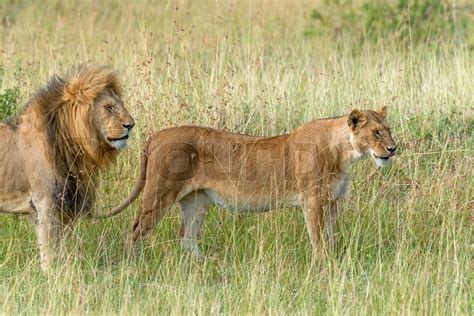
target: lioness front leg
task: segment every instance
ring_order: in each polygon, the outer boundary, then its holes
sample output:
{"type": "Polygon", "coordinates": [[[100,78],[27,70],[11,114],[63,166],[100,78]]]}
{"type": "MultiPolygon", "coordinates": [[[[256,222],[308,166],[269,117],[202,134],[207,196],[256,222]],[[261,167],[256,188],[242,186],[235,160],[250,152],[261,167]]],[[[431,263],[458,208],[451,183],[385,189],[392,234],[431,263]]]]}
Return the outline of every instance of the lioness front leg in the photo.
{"type": "Polygon", "coordinates": [[[323,205],[320,197],[316,196],[311,196],[306,199],[303,206],[304,210],[305,220],[307,228],[307,231],[313,250],[315,253],[319,252],[321,247],[322,235],[324,227],[324,214],[323,205]]]}
{"type": "Polygon", "coordinates": [[[333,249],[335,248],[336,238],[336,222],[338,214],[338,204],[337,200],[331,200],[328,204],[328,209],[325,218],[325,222],[327,235],[328,245],[333,249]]]}
{"type": "Polygon", "coordinates": [[[35,222],[40,254],[40,265],[42,270],[46,271],[50,269],[57,253],[61,228],[61,224],[56,215],[57,211],[52,200],[48,198],[38,199],[33,198],[31,201],[31,206],[35,215],[35,222]]]}

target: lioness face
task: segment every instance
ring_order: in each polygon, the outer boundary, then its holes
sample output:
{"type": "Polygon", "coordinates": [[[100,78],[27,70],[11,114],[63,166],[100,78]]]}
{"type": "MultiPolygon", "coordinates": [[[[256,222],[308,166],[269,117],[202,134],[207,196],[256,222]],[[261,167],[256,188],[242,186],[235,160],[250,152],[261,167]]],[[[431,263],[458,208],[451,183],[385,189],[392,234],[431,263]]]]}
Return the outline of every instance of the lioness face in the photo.
{"type": "Polygon", "coordinates": [[[370,155],[378,166],[385,166],[389,164],[390,158],[394,156],[397,147],[391,136],[390,129],[385,119],[387,114],[387,108],[385,107],[377,111],[365,111],[353,110],[348,117],[348,124],[352,131],[352,136],[351,141],[353,145],[360,154],[366,155],[370,155]]]}
{"type": "Polygon", "coordinates": [[[135,124],[134,120],[125,108],[122,100],[111,88],[107,88],[94,100],[93,111],[94,125],[102,136],[102,140],[113,148],[118,150],[126,148],[131,131],[135,124]]]}

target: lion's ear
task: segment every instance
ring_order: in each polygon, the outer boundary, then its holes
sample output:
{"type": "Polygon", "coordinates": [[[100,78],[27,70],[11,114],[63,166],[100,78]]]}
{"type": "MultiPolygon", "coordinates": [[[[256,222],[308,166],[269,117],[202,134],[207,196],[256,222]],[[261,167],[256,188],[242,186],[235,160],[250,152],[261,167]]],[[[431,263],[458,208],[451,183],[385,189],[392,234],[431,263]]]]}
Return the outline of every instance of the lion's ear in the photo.
{"type": "Polygon", "coordinates": [[[357,109],[353,109],[355,110],[352,110],[348,117],[348,121],[347,119],[348,124],[351,129],[355,129],[356,127],[360,127],[364,125],[366,123],[367,119],[364,113],[361,111],[357,109]]]}
{"type": "Polygon", "coordinates": [[[64,98],[67,102],[71,103],[75,103],[80,102],[80,96],[81,92],[80,90],[80,86],[77,81],[73,80],[74,81],[67,82],[64,88],[64,98]]]}
{"type": "Polygon", "coordinates": [[[378,110],[377,109],[377,113],[381,115],[381,116],[385,118],[387,116],[388,108],[387,106],[384,106],[378,110]]]}
{"type": "Polygon", "coordinates": [[[84,103],[88,104],[92,102],[93,98],[84,87],[82,82],[79,80],[75,79],[70,81],[65,85],[64,92],[64,100],[68,102],[73,104],[84,103]]]}

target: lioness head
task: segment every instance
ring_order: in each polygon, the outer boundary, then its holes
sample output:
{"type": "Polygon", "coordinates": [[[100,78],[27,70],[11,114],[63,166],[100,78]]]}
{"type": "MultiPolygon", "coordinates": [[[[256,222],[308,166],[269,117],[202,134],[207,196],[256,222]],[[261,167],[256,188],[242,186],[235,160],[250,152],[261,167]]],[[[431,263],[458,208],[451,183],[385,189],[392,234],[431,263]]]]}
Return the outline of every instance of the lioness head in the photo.
{"type": "Polygon", "coordinates": [[[387,108],[383,107],[377,111],[369,111],[371,110],[362,111],[355,109],[349,114],[347,122],[352,132],[351,139],[351,143],[358,152],[363,155],[370,155],[374,160],[378,166],[386,166],[389,162],[390,158],[394,156],[397,147],[391,135],[389,127],[385,119],[387,114],[387,108]]]}
{"type": "Polygon", "coordinates": [[[115,92],[112,88],[107,88],[95,98],[92,111],[93,123],[99,134],[102,136],[102,140],[108,144],[113,148],[120,150],[126,148],[128,144],[128,139],[135,124],[134,120],[125,108],[122,100],[115,92]]]}

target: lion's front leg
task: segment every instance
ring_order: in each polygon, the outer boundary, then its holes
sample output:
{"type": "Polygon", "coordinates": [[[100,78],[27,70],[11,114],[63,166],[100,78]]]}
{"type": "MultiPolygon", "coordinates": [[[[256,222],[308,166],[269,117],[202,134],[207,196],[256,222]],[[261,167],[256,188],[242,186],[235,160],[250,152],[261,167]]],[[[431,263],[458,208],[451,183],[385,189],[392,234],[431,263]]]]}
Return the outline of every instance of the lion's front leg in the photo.
{"type": "Polygon", "coordinates": [[[37,199],[33,198],[31,202],[31,206],[35,215],[35,222],[39,247],[41,268],[44,272],[50,269],[57,254],[59,243],[59,239],[61,231],[61,222],[57,216],[57,211],[52,200],[48,198],[37,199]]]}

